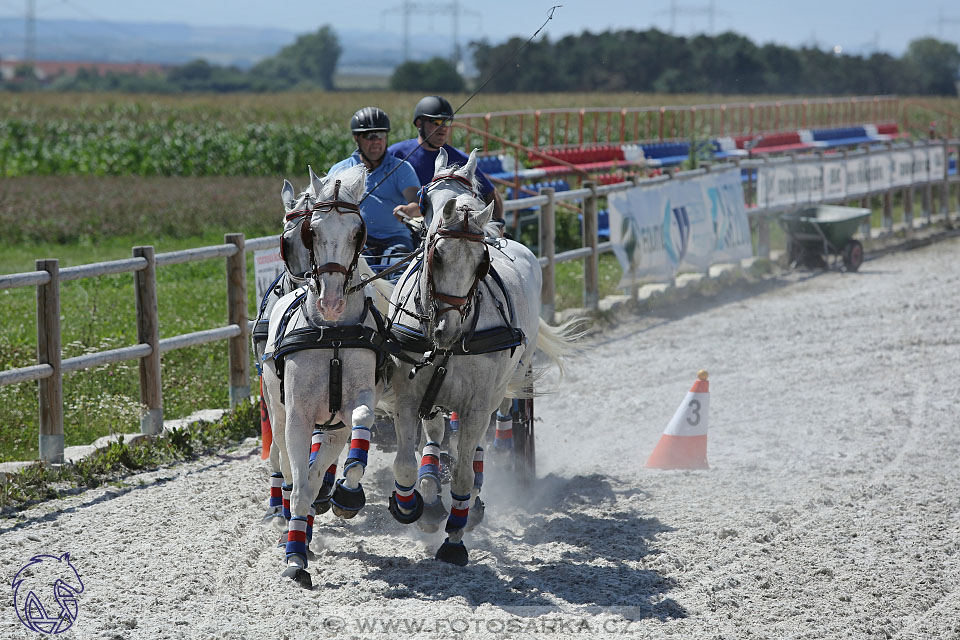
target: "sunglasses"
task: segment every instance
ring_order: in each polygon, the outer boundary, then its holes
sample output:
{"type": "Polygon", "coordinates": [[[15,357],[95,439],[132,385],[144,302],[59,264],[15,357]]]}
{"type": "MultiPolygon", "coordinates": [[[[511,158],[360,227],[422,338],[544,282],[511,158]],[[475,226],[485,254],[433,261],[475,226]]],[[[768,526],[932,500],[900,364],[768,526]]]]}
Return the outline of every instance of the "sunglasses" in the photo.
{"type": "Polygon", "coordinates": [[[385,139],[387,136],[387,132],[383,131],[372,131],[368,132],[365,132],[359,135],[364,139],[367,140],[376,140],[385,139]]]}
{"type": "Polygon", "coordinates": [[[453,118],[443,118],[437,117],[435,118],[425,118],[426,122],[428,122],[438,127],[451,127],[453,118]]]}

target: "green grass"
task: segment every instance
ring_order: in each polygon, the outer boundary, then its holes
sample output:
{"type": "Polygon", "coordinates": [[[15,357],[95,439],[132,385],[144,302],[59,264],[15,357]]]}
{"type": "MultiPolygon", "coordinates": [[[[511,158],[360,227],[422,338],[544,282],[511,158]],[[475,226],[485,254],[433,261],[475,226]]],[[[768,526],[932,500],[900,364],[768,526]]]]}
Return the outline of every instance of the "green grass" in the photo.
{"type": "Polygon", "coordinates": [[[132,445],[120,439],[95,454],[75,463],[54,468],[38,463],[31,465],[8,477],[0,488],[0,515],[15,515],[18,510],[44,500],[55,499],[78,488],[92,488],[108,483],[122,488],[125,484],[125,477],[132,473],[151,470],[176,461],[191,459],[257,435],[259,431],[259,409],[257,404],[244,403],[215,423],[196,423],[132,445]]]}

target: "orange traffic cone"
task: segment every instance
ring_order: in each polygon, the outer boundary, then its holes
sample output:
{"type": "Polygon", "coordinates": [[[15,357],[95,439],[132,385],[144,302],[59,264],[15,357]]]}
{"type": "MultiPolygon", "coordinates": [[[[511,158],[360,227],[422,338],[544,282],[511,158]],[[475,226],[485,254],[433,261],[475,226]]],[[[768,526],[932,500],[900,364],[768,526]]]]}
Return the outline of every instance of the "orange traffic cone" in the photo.
{"type": "Polygon", "coordinates": [[[260,413],[262,444],[261,459],[265,460],[269,458],[270,449],[272,444],[272,429],[263,392],[263,384],[261,378],[260,413]]]}
{"type": "Polygon", "coordinates": [[[709,469],[706,453],[708,422],[709,396],[708,372],[702,369],[698,374],[698,379],[693,385],[666,428],[661,438],[647,462],[645,467],[663,469],[709,469]]]}

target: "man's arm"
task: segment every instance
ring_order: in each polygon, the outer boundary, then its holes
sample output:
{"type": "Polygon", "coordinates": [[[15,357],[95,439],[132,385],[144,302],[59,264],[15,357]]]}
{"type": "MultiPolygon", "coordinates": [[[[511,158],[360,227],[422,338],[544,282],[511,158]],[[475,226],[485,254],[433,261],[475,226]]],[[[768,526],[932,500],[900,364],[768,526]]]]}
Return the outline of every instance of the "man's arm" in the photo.
{"type": "Polygon", "coordinates": [[[423,216],[420,210],[418,196],[418,187],[406,187],[402,192],[404,199],[407,200],[407,204],[397,206],[394,210],[394,215],[398,217],[403,216],[410,218],[419,218],[423,216]]]}
{"type": "Polygon", "coordinates": [[[494,203],[493,216],[493,220],[497,221],[504,222],[503,209],[503,201],[498,189],[495,188],[483,196],[484,203],[488,205],[492,202],[494,203]]]}

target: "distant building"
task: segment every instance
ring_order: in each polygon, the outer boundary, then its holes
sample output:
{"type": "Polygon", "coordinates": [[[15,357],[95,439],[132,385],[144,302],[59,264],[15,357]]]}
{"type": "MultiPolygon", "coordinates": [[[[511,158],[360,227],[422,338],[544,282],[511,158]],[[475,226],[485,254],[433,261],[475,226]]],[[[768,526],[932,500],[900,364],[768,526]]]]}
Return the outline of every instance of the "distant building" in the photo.
{"type": "MultiPolygon", "coordinates": [[[[135,62],[130,63],[65,61],[35,61],[31,65],[38,80],[48,81],[60,76],[74,76],[82,69],[94,71],[101,75],[111,72],[125,74],[132,74],[143,76],[149,73],[165,74],[171,65],[135,62]]],[[[0,77],[7,82],[15,77],[16,69],[24,64],[24,61],[4,59],[0,61],[0,77]]]]}

